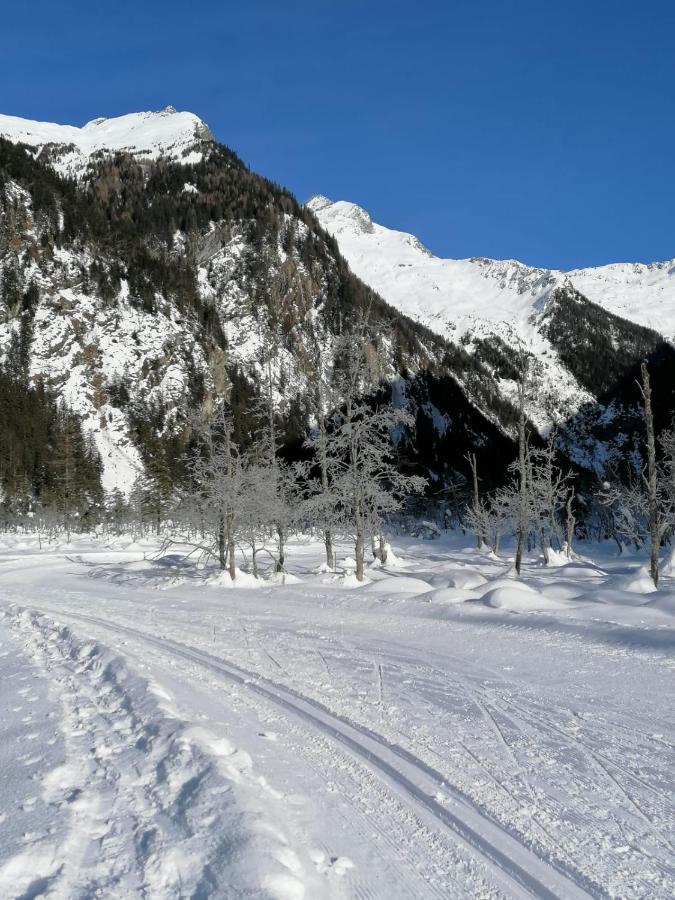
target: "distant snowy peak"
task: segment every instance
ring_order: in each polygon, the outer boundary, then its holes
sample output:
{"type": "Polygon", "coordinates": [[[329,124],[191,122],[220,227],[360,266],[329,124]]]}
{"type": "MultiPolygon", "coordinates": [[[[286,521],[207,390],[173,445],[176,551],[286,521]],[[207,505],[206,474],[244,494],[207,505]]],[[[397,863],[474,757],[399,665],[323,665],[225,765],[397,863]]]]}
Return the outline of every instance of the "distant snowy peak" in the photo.
{"type": "Polygon", "coordinates": [[[196,162],[201,157],[200,148],[203,143],[213,141],[213,137],[207,125],[197,116],[189,112],[180,112],[168,105],[164,110],[134,113],[112,118],[95,118],[81,127],[33,121],[13,116],[0,115],[0,136],[38,148],[50,148],[52,164],[59,170],[67,174],[77,173],[92,155],[101,152],[125,152],[140,158],[156,159],[162,156],[196,162]]]}
{"type": "Polygon", "coordinates": [[[315,195],[305,204],[317,217],[323,226],[337,238],[340,235],[373,235],[376,244],[381,236],[397,240],[402,248],[406,246],[426,256],[432,255],[414,235],[403,232],[396,232],[373,223],[370,214],[364,209],[356,204],[346,201],[333,201],[322,195],[315,195]]]}
{"type": "Polygon", "coordinates": [[[515,260],[496,260],[479,257],[468,259],[443,259],[432,255],[414,235],[390,229],[373,222],[368,212],[355,204],[344,201],[334,202],[323,196],[314,196],[306,203],[324,228],[337,239],[340,249],[355,273],[394,306],[406,313],[447,334],[449,325],[461,330],[476,320],[500,321],[525,326],[532,315],[541,312],[553,286],[570,285],[609,312],[654,329],[672,339],[675,335],[675,259],[647,264],[637,263],[618,263],[566,272],[533,267],[515,260]]]}

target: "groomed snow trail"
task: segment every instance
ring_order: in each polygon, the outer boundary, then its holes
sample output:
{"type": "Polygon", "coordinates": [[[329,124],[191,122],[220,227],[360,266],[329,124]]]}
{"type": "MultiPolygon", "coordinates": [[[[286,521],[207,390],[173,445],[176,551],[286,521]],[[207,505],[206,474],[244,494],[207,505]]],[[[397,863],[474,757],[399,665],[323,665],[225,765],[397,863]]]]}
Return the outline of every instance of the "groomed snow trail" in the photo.
{"type": "Polygon", "coordinates": [[[101,619],[70,613],[69,618],[153,647],[166,655],[182,658],[248,689],[283,711],[300,719],[305,725],[345,747],[358,761],[363,762],[410,805],[414,813],[432,827],[444,827],[492,870],[495,881],[508,892],[550,900],[563,897],[574,900],[589,895],[566,874],[554,868],[515,840],[511,834],[494,823],[445,782],[442,775],[403,748],[390,742],[372,730],[335,715],[315,701],[268,679],[223,660],[167,638],[160,639],[139,630],[112,624],[101,619]]]}
{"type": "MultiPolygon", "coordinates": [[[[144,561],[140,553],[90,548],[66,556],[0,557],[8,622],[34,664],[50,674],[52,701],[62,704],[65,758],[99,758],[71,738],[84,729],[86,747],[98,747],[115,717],[102,703],[109,685],[100,672],[119,669],[136,717],[93,769],[82,770],[82,795],[104,797],[105,818],[85,807],[85,818],[70,817],[70,868],[103,885],[112,871],[118,879],[110,896],[201,896],[190,887],[209,877],[205,896],[294,898],[567,897],[669,898],[675,885],[672,766],[675,731],[667,686],[672,675],[672,632],[666,625],[629,627],[601,618],[596,603],[576,609],[574,616],[510,614],[483,606],[434,603],[433,588],[446,596],[448,579],[498,584],[502,564],[416,547],[409,571],[372,572],[373,584],[353,592],[311,574],[310,550],[297,549],[299,583],[248,590],[211,589],[176,561],[144,561]],[[186,758],[207,787],[188,795],[186,817],[158,773],[162,768],[183,772],[186,758]],[[156,824],[164,821],[153,864],[146,852],[130,853],[140,822],[156,824]],[[82,834],[91,832],[99,868],[83,865],[82,834]],[[145,726],[158,734],[149,745],[131,749],[127,740],[145,726]],[[139,774],[130,783],[116,763],[133,757],[139,774]],[[225,834],[237,841],[220,845],[216,872],[210,854],[225,834]],[[112,843],[103,837],[114,824],[125,836],[112,843]]],[[[554,596],[571,595],[570,578],[535,571],[529,581],[554,596]]],[[[56,871],[52,896],[79,896],[68,881],[56,871]]],[[[579,571],[575,597],[588,590],[579,571]]],[[[51,809],[55,795],[43,791],[51,809]]]]}

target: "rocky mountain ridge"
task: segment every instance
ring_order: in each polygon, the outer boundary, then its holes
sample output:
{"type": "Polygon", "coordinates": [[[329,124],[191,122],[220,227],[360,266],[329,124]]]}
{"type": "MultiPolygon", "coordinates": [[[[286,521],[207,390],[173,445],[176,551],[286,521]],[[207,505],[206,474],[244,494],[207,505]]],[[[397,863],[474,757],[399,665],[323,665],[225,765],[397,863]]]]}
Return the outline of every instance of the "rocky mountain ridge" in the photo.
{"type": "MultiPolygon", "coordinates": [[[[169,485],[179,477],[192,414],[207,416],[219,398],[227,395],[243,440],[251,440],[256,397],[271,370],[278,413],[287,446],[299,448],[314,416],[314,385],[318,372],[333,364],[342,337],[366,311],[379,338],[377,365],[383,388],[413,412],[416,427],[401,440],[401,453],[440,486],[465,466],[466,451],[477,451],[486,476],[502,473],[512,454],[515,386],[524,354],[530,361],[533,378],[528,414],[542,434],[557,424],[565,451],[577,464],[596,469],[622,446],[618,429],[607,429],[607,402],[600,406],[595,381],[602,375],[605,395],[642,356],[663,343],[659,334],[605,312],[548,271],[489,260],[438,261],[416,238],[382,229],[360,207],[315,199],[304,208],[286,191],[248,170],[233,152],[215,140],[198,117],[170,109],[91,122],[80,130],[0,117],[0,366],[7,377],[65,403],[77,416],[101,456],[103,487],[127,492],[140,475],[169,485]]],[[[4,490],[22,479],[4,471],[4,490]]]]}
{"type": "MultiPolygon", "coordinates": [[[[580,411],[589,409],[620,376],[625,360],[633,361],[662,341],[661,333],[675,338],[675,260],[648,264],[616,264],[567,272],[531,267],[515,260],[469,259],[444,259],[434,256],[415,236],[374,223],[367,211],[352,203],[315,196],[306,203],[326,230],[333,235],[353,271],[391,305],[491,367],[498,394],[514,403],[518,376],[518,359],[528,358],[535,386],[529,404],[529,416],[544,436],[553,428],[564,429],[570,420],[578,430],[580,411]],[[603,360],[607,372],[587,371],[592,354],[603,360]],[[559,324],[572,314],[577,317],[576,328],[559,324]]],[[[579,464],[600,467],[607,453],[607,446],[596,446],[589,435],[586,450],[576,446],[573,454],[579,464]]]]}

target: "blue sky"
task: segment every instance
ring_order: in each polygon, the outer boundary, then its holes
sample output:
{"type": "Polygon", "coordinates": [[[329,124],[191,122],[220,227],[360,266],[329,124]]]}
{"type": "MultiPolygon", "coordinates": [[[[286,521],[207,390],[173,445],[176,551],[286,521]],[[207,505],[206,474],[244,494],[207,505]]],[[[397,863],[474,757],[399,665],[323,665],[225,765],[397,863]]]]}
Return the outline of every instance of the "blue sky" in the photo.
{"type": "Polygon", "coordinates": [[[198,113],[253,168],[290,188],[302,201],[315,192],[360,203],[382,224],[414,232],[438,255],[516,257],[534,265],[568,268],[624,260],[648,260],[675,257],[675,4],[670,0],[558,0],[470,0],[414,3],[395,0],[303,0],[231,2],[128,0],[107,4],[69,0],[65,4],[38,2],[3,4],[0,64],[0,112],[79,125],[93,117],[172,105],[198,113]]]}

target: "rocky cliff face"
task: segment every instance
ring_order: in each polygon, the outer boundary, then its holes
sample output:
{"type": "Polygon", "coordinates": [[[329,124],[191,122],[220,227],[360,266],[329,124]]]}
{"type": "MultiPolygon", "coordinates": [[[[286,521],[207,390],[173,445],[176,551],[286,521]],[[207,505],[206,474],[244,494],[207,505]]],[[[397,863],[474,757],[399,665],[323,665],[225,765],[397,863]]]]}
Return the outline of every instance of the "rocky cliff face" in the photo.
{"type": "MultiPolygon", "coordinates": [[[[228,396],[242,440],[251,439],[256,398],[269,375],[287,447],[298,449],[313,417],[316,373],[331,366],[340,339],[366,312],[379,341],[376,362],[384,389],[413,410],[417,426],[400,441],[408,460],[439,482],[463,466],[467,450],[478,451],[486,476],[497,475],[511,458],[516,381],[526,358],[531,372],[529,416],[543,435],[555,424],[567,454],[580,465],[599,470],[625,442],[625,430],[607,422],[626,422],[625,405],[635,401],[611,394],[630,381],[631,366],[664,343],[658,332],[624,319],[584,296],[574,284],[614,284],[618,279],[658,296],[662,313],[669,304],[672,272],[667,265],[564,274],[529,268],[513,261],[436,259],[415,237],[384,229],[356,205],[316,198],[302,208],[289,193],[249,171],[232,151],[214,141],[206,125],[194,115],[168,110],[94,121],[79,129],[0,116],[0,359],[4,375],[27,390],[42,391],[78,415],[84,436],[100,452],[104,488],[128,490],[139,473],[151,471],[169,480],[178,477],[192,416],[207,416],[218,398],[228,396]]],[[[11,465],[30,469],[31,461],[11,465]]]]}
{"type": "Polygon", "coordinates": [[[399,314],[350,272],[332,237],[286,192],[249,171],[230,150],[212,141],[196,117],[166,110],[68,129],[0,119],[0,182],[0,358],[13,376],[64,401],[95,441],[103,461],[103,487],[128,490],[139,473],[158,466],[173,476],[194,414],[206,416],[219,396],[228,396],[242,434],[250,433],[254,400],[270,370],[288,446],[298,447],[312,418],[316,372],[331,365],[339,337],[366,313],[380,340],[378,360],[382,382],[416,413],[418,429],[403,440],[411,457],[436,478],[459,461],[467,448],[507,444],[508,407],[492,392],[489,370],[421,325],[399,314]],[[473,404],[464,389],[468,365],[475,385],[473,404]]]}

